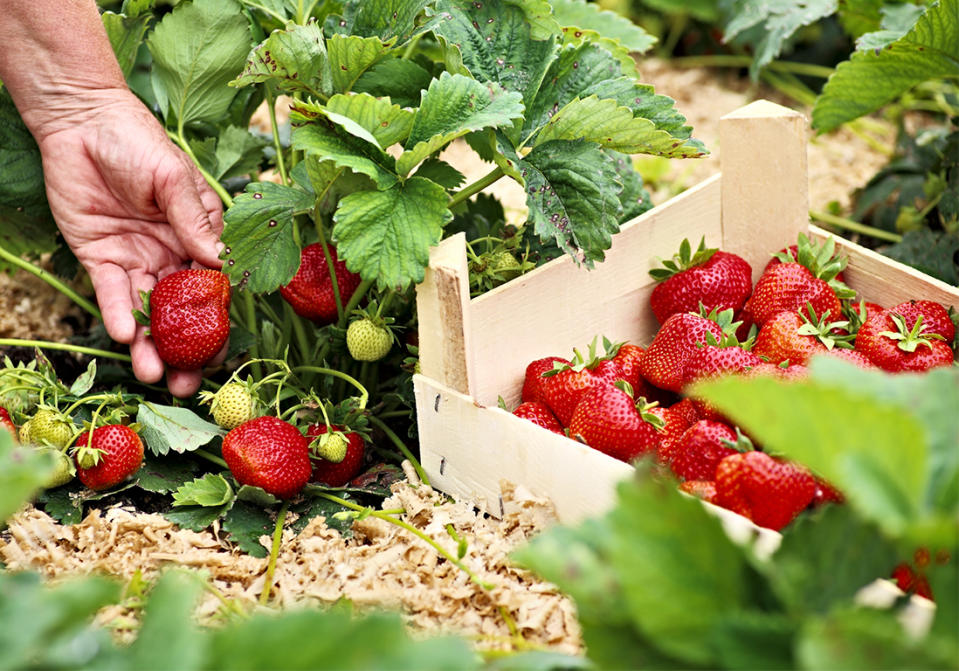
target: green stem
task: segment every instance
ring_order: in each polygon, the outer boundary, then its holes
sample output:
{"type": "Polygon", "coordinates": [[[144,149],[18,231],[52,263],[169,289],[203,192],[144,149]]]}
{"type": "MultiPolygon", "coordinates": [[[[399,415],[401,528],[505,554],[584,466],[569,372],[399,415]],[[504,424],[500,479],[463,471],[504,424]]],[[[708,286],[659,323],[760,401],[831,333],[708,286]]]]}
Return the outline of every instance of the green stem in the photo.
{"type": "Polygon", "coordinates": [[[114,394],[95,394],[97,395],[86,396],[79,399],[63,410],[63,414],[68,416],[81,405],[93,402],[105,402],[112,399],[118,399],[122,404],[123,400],[122,395],[114,394]]]}
{"type": "Polygon", "coordinates": [[[344,308],[340,291],[337,279],[335,265],[332,258],[326,236],[322,218],[317,207],[314,211],[314,220],[315,226],[327,266],[331,281],[331,286],[337,310],[338,322],[344,318],[344,308]]]}
{"type": "Polygon", "coordinates": [[[289,501],[285,501],[282,505],[278,514],[273,536],[270,556],[264,586],[259,599],[260,605],[266,605],[272,590],[275,571],[278,554],[282,539],[282,533],[289,505],[289,501]]]}
{"type": "Polygon", "coordinates": [[[203,449],[197,449],[192,452],[192,454],[207,460],[225,469],[229,469],[229,467],[225,460],[220,457],[209,452],[203,449]]]}
{"type": "Polygon", "coordinates": [[[385,520],[413,534],[431,546],[439,554],[467,574],[471,581],[485,591],[491,590],[494,586],[484,582],[467,566],[451,554],[428,535],[410,524],[384,512],[361,506],[350,501],[325,492],[316,492],[315,495],[321,497],[358,512],[364,513],[368,512],[370,516],[385,520]]]}
{"type": "Polygon", "coordinates": [[[864,131],[863,124],[859,123],[860,119],[847,122],[846,126],[853,134],[859,138],[875,151],[888,157],[892,157],[896,154],[894,148],[888,146],[864,131]]]}
{"type": "Polygon", "coordinates": [[[391,411],[378,413],[378,417],[382,419],[399,418],[407,418],[410,414],[410,410],[397,410],[395,411],[391,411]]]}
{"type": "Polygon", "coordinates": [[[403,60],[410,60],[420,39],[424,33],[420,33],[412,38],[406,48],[401,58],[403,60]]]}
{"type": "Polygon", "coordinates": [[[289,186],[290,182],[286,169],[282,145],[280,139],[275,107],[275,97],[269,83],[265,87],[265,96],[268,107],[275,152],[276,154],[277,167],[284,185],[289,186]]]}
{"type": "Polygon", "coordinates": [[[448,207],[450,209],[473,196],[497,181],[505,174],[501,167],[496,167],[484,176],[472,183],[468,185],[451,197],[448,207]]]}
{"type": "Polygon", "coordinates": [[[689,21],[689,15],[685,12],[681,12],[673,15],[670,25],[669,33],[660,50],[664,58],[671,58],[672,53],[682,36],[689,21]]]}
{"type": "Polygon", "coordinates": [[[343,313],[337,323],[338,328],[344,328],[346,327],[349,316],[364,297],[374,282],[367,280],[363,280],[357,288],[344,308],[343,313]]]}
{"type": "Polygon", "coordinates": [[[343,372],[334,369],[312,366],[297,366],[292,369],[292,372],[303,371],[329,375],[345,381],[354,386],[360,393],[359,409],[364,409],[368,401],[369,395],[367,390],[359,381],[343,372]]]}
{"type": "MultiPolygon", "coordinates": [[[[754,59],[749,55],[715,54],[717,55],[679,57],[670,59],[670,63],[679,67],[748,67],[754,59]]],[[[827,78],[833,74],[834,69],[829,67],[815,64],[784,61],[775,61],[765,65],[766,69],[776,72],[786,72],[794,74],[823,78],[827,78]]]]}
{"type": "Polygon", "coordinates": [[[39,340],[35,340],[11,338],[0,338],[0,346],[32,347],[55,350],[70,351],[97,357],[109,358],[129,363],[132,361],[129,355],[120,354],[104,350],[76,345],[39,340]]]}
{"type": "Polygon", "coordinates": [[[17,256],[0,246],[0,257],[41,279],[49,285],[72,300],[96,319],[102,321],[102,314],[95,305],[58,279],[43,269],[17,256]]]}
{"type": "Polygon", "coordinates": [[[282,24],[286,23],[286,18],[269,8],[261,4],[247,0],[242,0],[242,3],[247,6],[261,11],[270,16],[282,24]]]}
{"type": "MultiPolygon", "coordinates": [[[[243,298],[243,304],[247,326],[251,333],[257,334],[256,306],[254,296],[248,289],[240,293],[243,298]]],[[[258,359],[260,355],[260,350],[257,337],[253,342],[250,349],[250,354],[254,359],[258,359]]],[[[253,368],[254,377],[259,378],[262,376],[262,370],[258,363],[254,363],[253,368]]]]}
{"type": "Polygon", "coordinates": [[[801,104],[808,106],[812,106],[815,102],[816,95],[803,86],[797,86],[795,82],[790,82],[786,77],[780,76],[768,70],[764,70],[760,76],[764,81],[782,93],[792,98],[801,104]]]}
{"type": "Polygon", "coordinates": [[[418,460],[409,450],[403,441],[380,419],[373,415],[369,415],[369,421],[381,429],[411,463],[421,481],[426,485],[430,485],[429,479],[418,460]]]}
{"type": "Polygon", "coordinates": [[[285,303],[284,309],[285,317],[290,320],[295,338],[299,349],[304,360],[308,360],[310,353],[310,347],[308,337],[304,326],[298,315],[297,316],[290,305],[285,303]]]}
{"type": "Polygon", "coordinates": [[[206,181],[217,194],[228,208],[232,206],[233,200],[220,183],[201,165],[185,137],[183,125],[181,120],[178,125],[177,133],[171,132],[168,128],[166,131],[169,137],[187,154],[206,181]]]}
{"type": "Polygon", "coordinates": [[[887,241],[897,243],[902,241],[902,236],[894,233],[859,223],[843,217],[822,212],[810,211],[809,216],[814,220],[826,223],[836,227],[858,233],[878,239],[887,241]]]}

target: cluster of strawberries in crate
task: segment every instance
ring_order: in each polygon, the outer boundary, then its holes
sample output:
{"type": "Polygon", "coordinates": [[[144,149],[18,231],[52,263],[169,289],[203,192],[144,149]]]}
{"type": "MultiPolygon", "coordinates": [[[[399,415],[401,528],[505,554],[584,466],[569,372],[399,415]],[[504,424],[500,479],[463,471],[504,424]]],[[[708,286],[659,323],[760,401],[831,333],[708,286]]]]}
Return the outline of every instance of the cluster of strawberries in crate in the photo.
{"type": "Polygon", "coordinates": [[[810,505],[841,500],[843,495],[801,465],[767,455],[709,405],[682,395],[689,384],[721,374],[770,375],[789,380],[804,376],[806,363],[817,354],[844,358],[862,367],[898,372],[952,365],[955,325],[944,306],[921,298],[890,307],[854,300],[856,294],[842,281],[846,260],[837,255],[832,239],[818,245],[801,234],[797,245],[776,252],[753,287],[751,266],[737,255],[684,241],[678,254],[650,273],[660,282],[651,294],[651,306],[660,326],[649,346],[605,341],[600,352],[595,340],[584,355],[576,349],[571,359],[553,356],[535,360],[527,365],[521,403],[512,413],[626,462],[654,453],[681,481],[680,489],[751,519],[757,525],[779,530],[810,505]]]}

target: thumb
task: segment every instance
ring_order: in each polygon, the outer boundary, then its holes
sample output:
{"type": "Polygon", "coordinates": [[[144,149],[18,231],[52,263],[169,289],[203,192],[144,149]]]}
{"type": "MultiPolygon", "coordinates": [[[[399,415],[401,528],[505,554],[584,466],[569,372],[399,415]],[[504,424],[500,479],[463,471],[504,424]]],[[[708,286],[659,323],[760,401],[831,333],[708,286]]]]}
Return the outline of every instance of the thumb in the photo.
{"type": "Polygon", "coordinates": [[[208,211],[203,203],[194,173],[195,167],[176,161],[177,167],[158,184],[156,190],[156,200],[187,253],[193,259],[210,268],[218,269],[223,265],[218,256],[223,247],[208,211]]]}

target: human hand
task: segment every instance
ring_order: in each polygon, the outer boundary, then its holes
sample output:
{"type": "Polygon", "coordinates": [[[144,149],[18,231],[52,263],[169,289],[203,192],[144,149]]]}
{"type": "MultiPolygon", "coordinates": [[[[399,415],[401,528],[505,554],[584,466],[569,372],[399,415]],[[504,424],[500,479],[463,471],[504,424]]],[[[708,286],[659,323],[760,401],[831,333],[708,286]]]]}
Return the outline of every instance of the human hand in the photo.
{"type": "MultiPolygon", "coordinates": [[[[64,238],[90,276],[109,336],[130,346],[134,375],[143,382],[154,383],[163,378],[165,367],[143,326],[136,323],[131,311],[141,306],[140,291],[150,291],[160,278],[194,264],[219,269],[220,234],[222,230],[222,207],[219,199],[184,153],[172,144],[158,121],[129,90],[117,88],[85,93],[76,104],[81,107],[34,131],[41,151],[49,205],[64,238]]],[[[190,396],[200,386],[201,372],[167,369],[167,384],[174,396],[190,396]]]]}

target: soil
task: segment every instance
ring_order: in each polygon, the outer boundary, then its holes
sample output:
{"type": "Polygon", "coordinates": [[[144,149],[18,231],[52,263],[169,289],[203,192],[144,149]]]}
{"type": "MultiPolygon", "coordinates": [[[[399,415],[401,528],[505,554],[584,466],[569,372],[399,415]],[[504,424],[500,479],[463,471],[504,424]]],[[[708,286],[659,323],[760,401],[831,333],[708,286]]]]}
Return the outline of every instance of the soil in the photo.
{"type": "MultiPolygon", "coordinates": [[[[494,588],[484,590],[428,546],[408,533],[371,517],[354,524],[354,536],[346,540],[317,517],[297,536],[289,529],[284,533],[275,580],[274,603],[281,607],[303,602],[328,603],[345,597],[362,606],[400,608],[414,631],[454,630],[471,637],[479,648],[509,648],[511,642],[505,611],[530,645],[568,652],[580,651],[582,643],[572,603],[550,585],[509,564],[508,552],[554,520],[550,503],[507,485],[506,495],[521,503],[519,512],[501,521],[482,516],[465,504],[451,502],[418,481],[410,468],[408,481],[393,486],[393,495],[382,507],[407,509],[404,519],[454,553],[457,547],[445,528],[448,523],[470,543],[465,563],[494,588]]],[[[129,578],[139,569],[147,578],[171,563],[206,569],[220,595],[254,606],[265,584],[266,560],[243,555],[220,536],[217,526],[201,534],[178,529],[160,516],[119,506],[91,512],[81,524],[67,528],[29,506],[11,520],[7,531],[0,535],[0,555],[11,571],[31,568],[51,577],[98,571],[129,578]]],[[[646,179],[655,204],[719,171],[718,117],[760,97],[796,107],[776,93],[724,72],[696,68],[676,70],[663,61],[641,61],[642,79],[673,99],[712,154],[706,159],[679,161],[639,158],[638,165],[655,179],[646,179]]],[[[31,274],[0,274],[0,336],[65,341],[83,321],[78,309],[31,274]]],[[[851,197],[885,162],[886,158],[848,130],[812,138],[809,148],[810,202],[813,209],[825,209],[831,201],[848,211],[851,197]]],[[[491,166],[478,162],[465,143],[455,143],[443,156],[473,181],[488,172],[491,166]]],[[[510,220],[521,221],[526,210],[523,190],[510,180],[500,180],[490,190],[503,200],[510,220]]],[[[117,606],[101,612],[100,621],[115,625],[121,637],[132,615],[117,606]]],[[[212,594],[200,607],[199,617],[215,620],[221,602],[212,594]]],[[[892,127],[887,136],[878,139],[891,146],[892,127]]]]}

